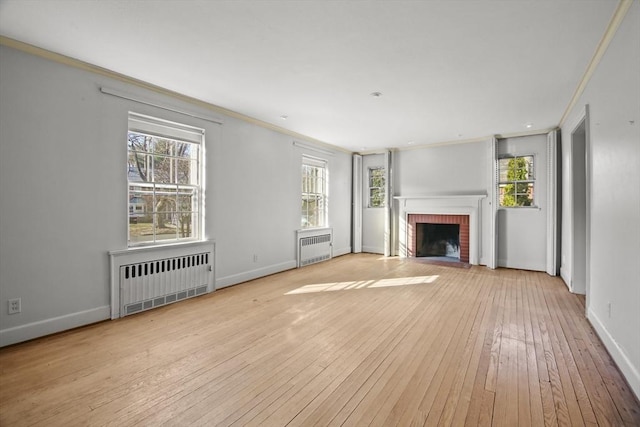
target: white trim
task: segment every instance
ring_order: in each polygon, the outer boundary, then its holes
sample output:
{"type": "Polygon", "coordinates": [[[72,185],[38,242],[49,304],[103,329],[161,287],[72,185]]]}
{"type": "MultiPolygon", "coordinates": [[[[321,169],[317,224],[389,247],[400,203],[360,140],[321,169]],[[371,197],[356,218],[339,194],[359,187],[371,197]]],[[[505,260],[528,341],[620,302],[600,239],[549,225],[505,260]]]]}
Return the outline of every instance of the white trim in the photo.
{"type": "Polygon", "coordinates": [[[238,112],[160,87],[116,72],[41,48],[13,39],[0,35],[0,44],[29,54],[105,77],[144,89],[156,94],[160,94],[210,111],[247,122],[266,129],[325,146],[343,153],[352,154],[353,151],[326,143],[307,136],[243,114],[238,112]]]}
{"type": "Polygon", "coordinates": [[[218,289],[234,285],[245,282],[262,277],[277,273],[296,268],[297,264],[296,260],[292,260],[244,272],[223,277],[216,280],[216,289],[218,289]]]}
{"type": "MultiPolygon", "coordinates": [[[[575,209],[574,204],[573,190],[574,186],[573,177],[573,141],[572,136],[584,120],[585,134],[585,174],[586,178],[585,182],[586,228],[585,244],[586,256],[585,288],[586,302],[586,310],[589,309],[590,298],[591,234],[591,200],[592,178],[592,168],[590,134],[590,112],[589,105],[585,104],[573,121],[567,127],[569,130],[569,171],[571,195],[569,205],[569,215],[571,219],[571,226],[568,231],[569,235],[569,241],[573,246],[574,238],[574,213],[575,209]]],[[[570,290],[573,292],[573,282],[575,270],[575,252],[572,245],[570,261],[569,272],[565,281],[570,290]]]]}
{"type": "Polygon", "coordinates": [[[385,208],[384,229],[384,247],[383,254],[388,257],[392,255],[394,246],[392,232],[393,207],[394,203],[392,201],[391,196],[393,193],[393,188],[391,175],[393,155],[392,151],[388,150],[385,153],[385,203],[384,210],[385,208]]]}
{"type": "Polygon", "coordinates": [[[347,247],[337,249],[333,249],[332,252],[332,258],[352,253],[352,248],[351,246],[347,246],[347,247]]]}
{"type": "Polygon", "coordinates": [[[363,246],[362,251],[362,252],[367,253],[377,254],[384,255],[384,249],[380,247],[367,246],[363,246]]]}
{"type": "MultiPolygon", "coordinates": [[[[352,179],[352,249],[354,253],[358,253],[362,252],[362,221],[363,199],[363,181],[362,177],[363,173],[363,161],[362,156],[358,154],[353,154],[352,179]]],[[[387,202],[389,202],[388,194],[387,196],[387,202]]]]}
{"type": "Polygon", "coordinates": [[[637,399],[640,399],[640,366],[635,366],[626,354],[606,328],[603,323],[594,312],[587,308],[587,317],[598,336],[605,346],[607,350],[629,384],[637,399]]]}
{"type": "Polygon", "coordinates": [[[499,208],[497,187],[499,179],[498,160],[498,140],[497,136],[493,136],[490,145],[490,154],[491,164],[489,181],[491,184],[489,190],[489,205],[490,211],[489,230],[489,234],[488,238],[489,242],[489,255],[486,264],[488,268],[495,269],[498,265],[497,254],[498,248],[497,217],[499,208]]]}
{"type": "Polygon", "coordinates": [[[591,77],[595,71],[628,11],[635,0],[620,0],[598,45],[579,83],[559,122],[559,126],[563,127],[572,110],[584,91],[591,77]]]}
{"type": "Polygon", "coordinates": [[[547,141],[547,224],[546,237],[547,241],[546,260],[546,272],[552,276],[557,276],[557,196],[557,131],[553,131],[548,134],[547,141]]]}
{"type": "Polygon", "coordinates": [[[6,329],[0,330],[0,347],[9,345],[29,340],[79,327],[109,319],[110,315],[110,309],[109,305],[95,308],[30,323],[6,329]]]}

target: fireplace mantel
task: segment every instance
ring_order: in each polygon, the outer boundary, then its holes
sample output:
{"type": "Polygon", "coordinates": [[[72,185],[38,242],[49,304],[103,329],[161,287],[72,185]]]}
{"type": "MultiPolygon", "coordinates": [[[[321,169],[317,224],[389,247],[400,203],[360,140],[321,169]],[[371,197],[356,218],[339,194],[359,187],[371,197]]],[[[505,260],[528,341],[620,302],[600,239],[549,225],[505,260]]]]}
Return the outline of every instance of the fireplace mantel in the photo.
{"type": "Polygon", "coordinates": [[[433,195],[420,195],[398,196],[393,197],[399,202],[399,248],[401,257],[408,257],[408,251],[407,220],[409,214],[463,215],[469,215],[469,263],[475,265],[479,264],[480,220],[480,201],[488,196],[485,194],[435,194],[433,195]]]}

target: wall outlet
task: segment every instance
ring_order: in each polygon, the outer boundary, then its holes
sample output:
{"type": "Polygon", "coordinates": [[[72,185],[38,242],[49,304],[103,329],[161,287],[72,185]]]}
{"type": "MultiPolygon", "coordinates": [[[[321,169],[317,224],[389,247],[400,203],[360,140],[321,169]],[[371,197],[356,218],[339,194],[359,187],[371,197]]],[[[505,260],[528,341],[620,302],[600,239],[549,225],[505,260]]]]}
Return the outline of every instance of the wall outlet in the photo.
{"type": "Polygon", "coordinates": [[[21,298],[16,298],[14,299],[9,299],[8,302],[8,314],[16,314],[21,312],[21,298]]]}
{"type": "Polygon", "coordinates": [[[259,255],[255,254],[253,256],[253,262],[256,263],[258,262],[258,256],[259,255]]]}

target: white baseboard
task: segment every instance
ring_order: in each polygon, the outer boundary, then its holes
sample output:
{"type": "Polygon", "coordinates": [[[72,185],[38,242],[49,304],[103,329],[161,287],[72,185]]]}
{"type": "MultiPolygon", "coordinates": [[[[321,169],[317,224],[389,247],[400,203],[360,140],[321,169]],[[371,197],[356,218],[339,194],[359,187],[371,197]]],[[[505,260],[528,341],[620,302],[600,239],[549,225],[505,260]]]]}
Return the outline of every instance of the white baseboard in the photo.
{"type": "Polygon", "coordinates": [[[620,347],[594,312],[589,309],[587,311],[587,317],[593,327],[630,386],[637,399],[640,399],[640,366],[634,366],[632,362],[620,347]]]}
{"type": "Polygon", "coordinates": [[[351,253],[352,251],[351,247],[344,247],[346,248],[334,249],[332,255],[334,257],[336,257],[351,253]]]}
{"type": "Polygon", "coordinates": [[[377,247],[363,246],[362,248],[362,252],[368,253],[379,254],[384,254],[384,249],[382,248],[377,247]]]}
{"type": "Polygon", "coordinates": [[[569,290],[570,291],[572,290],[571,283],[571,279],[570,275],[565,268],[561,267],[560,270],[560,276],[563,280],[565,284],[569,290]]]}
{"type": "Polygon", "coordinates": [[[518,269],[530,271],[537,271],[546,272],[546,267],[544,264],[528,263],[522,263],[518,265],[509,265],[510,263],[505,259],[498,259],[498,266],[505,268],[518,269]]]}
{"type": "Polygon", "coordinates": [[[286,262],[248,271],[223,277],[216,279],[216,289],[218,289],[244,282],[277,273],[291,269],[296,268],[297,263],[294,259],[286,262]]]}
{"type": "Polygon", "coordinates": [[[59,332],[109,319],[110,317],[111,309],[109,305],[96,308],[52,318],[10,328],[0,330],[0,347],[9,345],[37,338],[59,332]]]}

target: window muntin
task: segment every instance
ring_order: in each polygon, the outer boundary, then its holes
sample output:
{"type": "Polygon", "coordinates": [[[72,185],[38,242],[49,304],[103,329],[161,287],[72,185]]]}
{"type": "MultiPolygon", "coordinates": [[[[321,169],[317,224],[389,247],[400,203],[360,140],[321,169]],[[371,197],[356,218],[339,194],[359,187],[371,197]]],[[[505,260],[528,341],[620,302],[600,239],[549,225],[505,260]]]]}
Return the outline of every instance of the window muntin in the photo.
{"type": "Polygon", "coordinates": [[[526,155],[524,156],[507,156],[499,158],[499,201],[500,207],[530,207],[535,206],[534,192],[535,184],[534,155],[526,155]]]}
{"type": "Polygon", "coordinates": [[[325,161],[305,156],[304,155],[302,165],[302,195],[301,200],[302,204],[301,227],[304,228],[323,227],[327,226],[328,188],[328,173],[325,161]]]}
{"type": "Polygon", "coordinates": [[[185,126],[179,125],[174,129],[167,122],[151,119],[145,133],[145,122],[135,115],[134,121],[130,118],[128,137],[128,182],[129,204],[128,238],[129,246],[161,244],[186,240],[197,240],[201,238],[202,201],[201,164],[203,131],[194,129],[192,134],[184,133],[185,126]],[[173,135],[181,136],[181,131],[190,141],[179,139],[173,135]],[[193,137],[199,133],[198,139],[193,137]],[[192,142],[197,139],[201,142],[192,142]]]}
{"type": "Polygon", "coordinates": [[[373,208],[384,207],[386,204],[386,186],[385,167],[372,167],[368,169],[368,184],[369,188],[368,201],[368,207],[373,208]]]}

